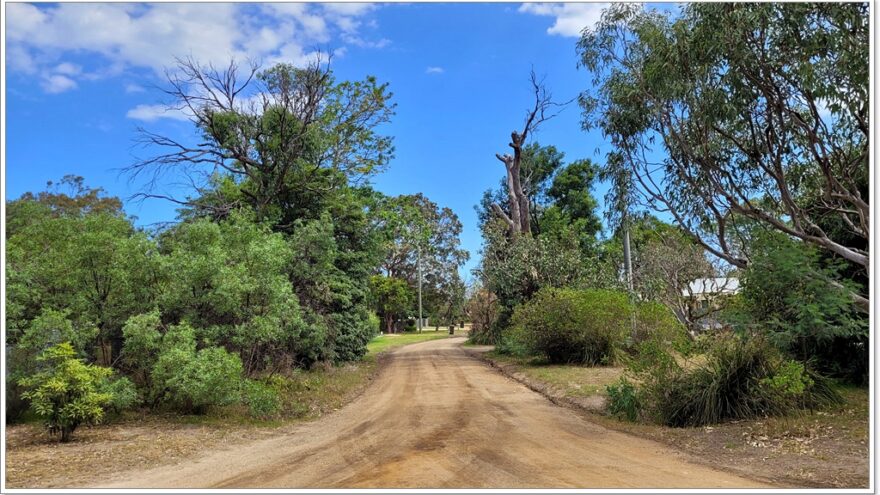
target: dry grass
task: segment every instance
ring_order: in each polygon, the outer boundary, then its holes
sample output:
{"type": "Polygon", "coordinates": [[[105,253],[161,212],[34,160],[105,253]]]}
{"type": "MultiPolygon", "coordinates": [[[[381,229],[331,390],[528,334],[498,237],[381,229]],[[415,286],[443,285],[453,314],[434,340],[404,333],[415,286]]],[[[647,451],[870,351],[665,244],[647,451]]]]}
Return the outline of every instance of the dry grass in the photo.
{"type": "MultiPolygon", "coordinates": [[[[448,330],[440,330],[436,331],[430,330],[425,330],[420,333],[409,333],[380,335],[376,337],[368,344],[367,348],[369,354],[374,355],[405,345],[443,338],[449,338],[448,330]]],[[[456,331],[458,334],[461,330],[456,327],[456,331]]]]}
{"type": "Polygon", "coordinates": [[[514,370],[532,379],[540,381],[559,393],[567,397],[579,398],[605,395],[606,386],[618,380],[624,369],[620,367],[596,367],[569,365],[551,365],[533,359],[519,358],[497,354],[493,352],[486,356],[500,364],[512,366],[514,370]]]}
{"type": "Polygon", "coordinates": [[[677,448],[695,461],[747,475],[760,477],[797,487],[867,487],[869,479],[869,396],[866,388],[839,387],[846,403],[832,410],[807,412],[781,417],[729,422],[718,425],[694,428],[676,428],[622,421],[603,414],[605,386],[618,378],[623,369],[610,367],[550,366],[528,359],[510,357],[488,352],[484,356],[507,374],[557,402],[580,410],[592,421],[607,427],[664,443],[677,448]]]}

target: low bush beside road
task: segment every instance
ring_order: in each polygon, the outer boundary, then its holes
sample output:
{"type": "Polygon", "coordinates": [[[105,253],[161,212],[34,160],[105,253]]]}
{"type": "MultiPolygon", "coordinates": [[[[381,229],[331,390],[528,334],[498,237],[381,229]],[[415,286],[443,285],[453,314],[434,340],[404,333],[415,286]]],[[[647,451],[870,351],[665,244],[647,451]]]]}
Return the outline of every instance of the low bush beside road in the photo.
{"type": "Polygon", "coordinates": [[[669,311],[659,304],[642,302],[631,303],[626,293],[620,291],[592,289],[588,290],[544,288],[529,301],[517,307],[511,321],[512,325],[509,334],[502,343],[502,351],[514,354],[539,356],[554,364],[565,363],[595,365],[609,365],[619,361],[622,353],[632,353],[637,345],[647,340],[663,342],[684,338],[684,329],[669,311]]]}

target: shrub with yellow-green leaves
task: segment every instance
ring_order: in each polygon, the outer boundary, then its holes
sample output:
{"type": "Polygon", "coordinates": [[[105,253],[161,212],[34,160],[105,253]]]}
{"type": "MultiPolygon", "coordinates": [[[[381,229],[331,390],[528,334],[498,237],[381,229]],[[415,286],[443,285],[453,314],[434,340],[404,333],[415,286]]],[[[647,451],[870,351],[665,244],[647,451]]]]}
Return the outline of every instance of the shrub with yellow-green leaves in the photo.
{"type": "Polygon", "coordinates": [[[100,422],[104,415],[104,407],[114,399],[111,393],[101,391],[101,386],[112,374],[112,369],[86,364],[76,358],[76,354],[70,343],[65,342],[46,349],[35,359],[45,367],[42,371],[20,380],[19,384],[26,389],[22,397],[29,400],[34,411],[43,418],[51,434],[61,434],[61,442],[68,442],[77,427],[82,424],[94,424],[100,422]]]}

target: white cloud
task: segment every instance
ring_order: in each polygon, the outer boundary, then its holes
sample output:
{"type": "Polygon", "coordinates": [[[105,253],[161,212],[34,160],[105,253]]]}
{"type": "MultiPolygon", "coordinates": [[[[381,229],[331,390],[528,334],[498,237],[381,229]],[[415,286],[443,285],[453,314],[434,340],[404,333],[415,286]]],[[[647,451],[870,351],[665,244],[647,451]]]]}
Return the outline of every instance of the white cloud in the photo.
{"type": "Polygon", "coordinates": [[[322,4],[324,10],[344,16],[359,16],[367,13],[375,8],[375,4],[367,3],[357,3],[335,2],[333,3],[326,3],[322,4]]]}
{"type": "Polygon", "coordinates": [[[546,30],[548,34],[570,37],[579,37],[584,28],[591,27],[599,21],[602,11],[610,4],[604,3],[528,3],[520,5],[518,12],[542,16],[548,16],[555,17],[555,24],[546,30]]]}
{"type": "Polygon", "coordinates": [[[168,107],[160,104],[156,105],[140,104],[130,110],[126,114],[126,118],[148,122],[152,122],[162,118],[184,121],[189,120],[189,116],[180,110],[168,107]]]}
{"type": "Polygon", "coordinates": [[[426,74],[441,74],[445,72],[444,68],[435,66],[430,66],[425,70],[426,74]]]}
{"type": "Polygon", "coordinates": [[[126,93],[138,93],[146,91],[143,87],[135,83],[127,83],[124,88],[126,93]]]}
{"type": "Polygon", "coordinates": [[[40,74],[45,81],[44,87],[72,89],[80,81],[119,74],[132,67],[148,68],[159,74],[179,56],[190,56],[202,63],[225,64],[230,58],[259,60],[266,62],[284,60],[299,64],[311,54],[303,48],[332,42],[369,48],[382,48],[391,42],[387,39],[365,40],[358,32],[364,17],[377,8],[374,4],[328,4],[282,3],[275,4],[185,3],[128,4],[118,3],[69,3],[33,5],[24,3],[10,3],[7,7],[7,46],[11,59],[7,62],[10,69],[26,74],[40,74]],[[59,59],[69,54],[86,55],[90,61],[87,69],[59,59]]]}
{"type": "Polygon", "coordinates": [[[58,65],[54,68],[54,73],[61,74],[71,76],[77,75],[81,73],[81,67],[77,65],[70,63],[66,62],[58,65]]]}
{"type": "Polygon", "coordinates": [[[66,76],[61,74],[45,75],[40,84],[43,89],[48,93],[55,94],[64,92],[73,89],[77,88],[77,83],[73,80],[66,76]]]}
{"type": "Polygon", "coordinates": [[[9,69],[26,74],[33,74],[37,72],[37,63],[25,47],[18,45],[12,45],[7,47],[7,53],[6,64],[9,69]]]}
{"type": "Polygon", "coordinates": [[[385,47],[391,44],[391,39],[383,38],[376,40],[369,40],[356,36],[344,34],[343,33],[342,38],[346,43],[363,48],[380,49],[385,47]]]}

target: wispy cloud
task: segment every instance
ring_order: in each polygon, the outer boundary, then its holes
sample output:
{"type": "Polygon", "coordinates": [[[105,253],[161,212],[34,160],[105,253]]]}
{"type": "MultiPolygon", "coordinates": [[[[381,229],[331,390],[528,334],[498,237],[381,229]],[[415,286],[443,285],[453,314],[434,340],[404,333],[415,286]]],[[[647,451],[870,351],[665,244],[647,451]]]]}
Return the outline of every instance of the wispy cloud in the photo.
{"type": "Polygon", "coordinates": [[[518,12],[535,15],[555,17],[555,23],[547,29],[547,34],[569,37],[579,37],[584,29],[593,26],[600,20],[602,11],[610,4],[604,3],[525,3],[520,6],[518,12]]]}
{"type": "Polygon", "coordinates": [[[444,68],[437,66],[428,66],[425,72],[427,74],[441,74],[445,72],[444,68]]]}
{"type": "Polygon", "coordinates": [[[169,108],[165,105],[156,104],[156,105],[141,104],[133,108],[126,113],[126,117],[134,120],[138,120],[148,122],[152,122],[163,118],[184,121],[189,120],[189,116],[182,111],[177,109],[169,108]]]}
{"type": "Polygon", "coordinates": [[[77,84],[73,79],[61,74],[44,75],[40,84],[47,93],[54,94],[60,93],[77,88],[77,84]]]}

